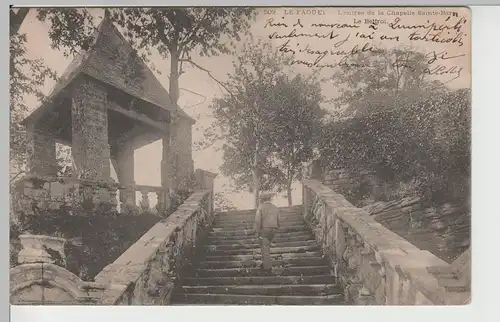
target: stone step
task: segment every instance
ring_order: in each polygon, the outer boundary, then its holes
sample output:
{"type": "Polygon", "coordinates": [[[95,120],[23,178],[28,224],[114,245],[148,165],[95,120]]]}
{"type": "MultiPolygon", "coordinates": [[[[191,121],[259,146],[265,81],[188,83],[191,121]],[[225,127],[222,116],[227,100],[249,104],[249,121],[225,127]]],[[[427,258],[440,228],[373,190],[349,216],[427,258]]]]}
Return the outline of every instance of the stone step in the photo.
{"type": "MultiPolygon", "coordinates": [[[[215,214],[215,218],[227,219],[238,218],[254,218],[256,215],[256,210],[251,211],[238,213],[219,213],[215,214]]],[[[303,217],[302,210],[300,211],[285,211],[281,209],[279,211],[280,217],[284,218],[303,217]]]]}
{"type": "MultiPolygon", "coordinates": [[[[257,215],[255,209],[254,211],[230,214],[218,213],[214,214],[214,218],[228,219],[235,218],[253,218],[257,215]]],[[[280,217],[285,218],[299,217],[303,217],[303,215],[302,210],[298,211],[287,211],[279,210],[279,213],[280,217]]]]}
{"type": "Polygon", "coordinates": [[[318,284],[312,285],[302,284],[304,285],[296,284],[288,285],[284,284],[280,285],[270,284],[272,285],[212,285],[190,286],[182,286],[182,292],[188,294],[224,294],[247,295],[253,296],[258,295],[276,296],[287,295],[318,296],[324,296],[329,295],[342,294],[342,290],[337,284],[318,284]]]}
{"type": "MultiPolygon", "coordinates": [[[[227,238],[221,237],[210,237],[206,240],[206,244],[235,244],[240,243],[244,244],[249,243],[258,243],[258,239],[253,236],[244,237],[246,236],[239,237],[235,236],[231,236],[227,238]]],[[[296,241],[304,241],[315,240],[311,233],[305,233],[300,235],[281,237],[274,237],[272,242],[296,241]]]]}
{"type": "Polygon", "coordinates": [[[222,305],[226,304],[243,305],[344,305],[344,296],[340,294],[325,296],[274,296],[252,295],[219,294],[179,294],[173,304],[203,304],[210,305],[217,304],[222,305]]]}
{"type": "MultiPolygon", "coordinates": [[[[255,233],[254,229],[230,229],[216,228],[212,228],[212,231],[209,233],[213,233],[216,234],[220,236],[244,236],[255,235],[255,233]]],[[[309,229],[304,225],[302,226],[297,226],[282,228],[277,229],[276,233],[278,234],[296,232],[309,232],[309,229]]]]}
{"type": "Polygon", "coordinates": [[[262,263],[259,239],[253,229],[255,210],[240,211],[217,214],[211,231],[203,244],[205,252],[198,262],[192,276],[184,277],[181,287],[177,288],[172,300],[173,305],[191,304],[242,305],[344,305],[343,291],[336,281],[313,235],[303,218],[301,206],[287,209],[282,209],[281,224],[273,239],[270,251],[273,264],[272,272],[260,269],[262,263]]]}
{"type": "MultiPolygon", "coordinates": [[[[231,216],[233,217],[225,216],[218,216],[214,217],[214,223],[217,224],[223,223],[228,224],[235,223],[233,224],[242,223],[254,223],[255,221],[255,212],[254,214],[245,216],[231,216]]],[[[292,215],[280,214],[280,221],[284,222],[303,221],[304,221],[304,216],[303,218],[302,214],[292,215]]]]}
{"type": "MultiPolygon", "coordinates": [[[[231,216],[246,215],[251,214],[255,215],[256,209],[247,209],[245,210],[237,210],[233,211],[221,212],[216,213],[216,216],[231,216]]],[[[299,206],[287,207],[278,207],[280,213],[289,214],[298,214],[302,213],[303,209],[303,207],[298,205],[299,206]]]]}
{"type": "MultiPolygon", "coordinates": [[[[292,247],[271,247],[271,254],[282,253],[304,253],[310,251],[320,251],[319,246],[315,245],[310,246],[292,247]]],[[[205,255],[210,255],[214,256],[217,255],[221,256],[228,255],[236,255],[255,254],[260,253],[260,246],[259,248],[245,249],[238,249],[222,250],[212,251],[208,250],[205,255]]]]}
{"type": "MultiPolygon", "coordinates": [[[[215,244],[205,245],[206,252],[207,251],[229,250],[246,249],[250,249],[259,248],[261,244],[255,243],[248,243],[246,244],[242,243],[239,244],[215,244]]],[[[316,240],[310,240],[308,241],[302,241],[280,242],[272,242],[271,247],[295,247],[312,246],[317,245],[316,240]]]]}
{"type": "MultiPolygon", "coordinates": [[[[253,267],[257,267],[262,264],[262,260],[258,260],[250,259],[252,260],[236,261],[208,261],[206,260],[200,263],[199,268],[208,268],[212,269],[223,268],[234,268],[253,267]]],[[[307,257],[303,258],[286,258],[277,260],[273,260],[273,267],[286,267],[291,265],[298,266],[317,266],[325,264],[325,259],[321,257],[307,257]]]]}
{"type": "MultiPolygon", "coordinates": [[[[222,227],[214,226],[212,227],[212,231],[219,232],[224,232],[243,231],[254,231],[254,226],[252,225],[247,228],[247,226],[243,225],[238,225],[240,226],[230,227],[222,227]]],[[[303,230],[308,230],[308,228],[305,223],[302,224],[290,226],[282,226],[276,230],[278,231],[276,232],[298,231],[303,230]]]]}
{"type": "MultiPolygon", "coordinates": [[[[239,222],[237,223],[217,223],[213,225],[213,228],[216,229],[237,230],[242,229],[254,229],[254,222],[239,222]]],[[[295,221],[288,221],[290,222],[282,221],[280,223],[281,227],[284,228],[300,226],[305,226],[307,227],[305,222],[303,221],[297,221],[293,220],[295,221]]]]}
{"type": "Polygon", "coordinates": [[[297,276],[255,276],[247,277],[249,276],[226,277],[189,277],[183,280],[184,285],[257,285],[271,285],[294,284],[335,284],[335,278],[331,275],[325,274],[323,275],[297,276]]]}
{"type": "MultiPolygon", "coordinates": [[[[238,261],[255,260],[256,257],[260,259],[260,253],[256,256],[255,254],[237,255],[230,255],[214,256],[210,254],[207,254],[204,259],[208,261],[238,261]]],[[[276,259],[281,259],[279,258],[286,259],[304,258],[315,257],[322,257],[322,253],[320,250],[315,252],[293,253],[279,253],[271,254],[271,258],[276,259]]]]}
{"type": "MultiPolygon", "coordinates": [[[[197,269],[195,275],[198,277],[224,277],[247,276],[270,276],[273,274],[258,268],[227,268],[225,269],[197,269]]],[[[283,276],[304,275],[315,275],[330,274],[330,269],[326,266],[302,266],[298,267],[292,267],[278,268],[274,270],[274,274],[277,274],[283,276]]]]}
{"type": "MultiPolygon", "coordinates": [[[[229,232],[219,232],[209,231],[207,238],[230,239],[237,239],[239,240],[247,238],[254,238],[257,236],[253,230],[249,230],[247,231],[233,232],[227,233],[229,232]]],[[[311,236],[311,232],[308,228],[307,230],[296,231],[280,232],[278,231],[274,236],[274,238],[281,238],[301,236],[307,235],[311,236]]]]}
{"type": "MultiPolygon", "coordinates": [[[[239,223],[243,222],[248,223],[254,223],[256,214],[254,212],[252,215],[244,216],[215,216],[214,219],[214,223],[239,223]]],[[[304,216],[301,214],[287,215],[289,214],[280,214],[280,220],[284,222],[300,221],[304,221],[304,216]]]]}

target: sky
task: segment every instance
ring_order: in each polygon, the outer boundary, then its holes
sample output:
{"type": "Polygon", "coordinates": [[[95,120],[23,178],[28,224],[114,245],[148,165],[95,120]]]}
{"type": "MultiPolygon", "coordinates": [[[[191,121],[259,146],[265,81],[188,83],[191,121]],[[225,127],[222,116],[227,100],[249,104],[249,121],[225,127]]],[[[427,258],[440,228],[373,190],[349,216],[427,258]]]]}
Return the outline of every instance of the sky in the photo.
{"type": "MultiPolygon", "coordinates": [[[[331,55],[333,51],[350,51],[356,44],[360,49],[367,43],[375,47],[388,48],[396,46],[410,46],[429,55],[429,59],[436,58],[429,66],[429,72],[436,75],[428,76],[446,81],[450,88],[470,88],[471,80],[471,57],[469,10],[465,8],[436,9],[402,8],[366,8],[362,9],[344,8],[259,8],[257,17],[250,30],[253,38],[272,43],[275,48],[286,48],[287,54],[295,51],[298,63],[291,68],[295,73],[309,73],[312,69],[303,64],[315,61],[325,50],[329,51],[320,62],[322,75],[327,76],[332,75],[339,67],[333,67],[339,60],[337,55],[331,55]],[[424,26],[436,29],[426,37],[431,39],[432,33],[440,33],[433,41],[418,40],[425,35],[425,28],[411,28],[411,26],[424,26]],[[332,32],[333,39],[316,37],[332,32]],[[437,42],[439,39],[454,39],[455,42],[437,42]],[[292,33],[301,37],[283,37],[292,33]],[[359,26],[357,28],[347,28],[346,24],[359,26]],[[444,23],[451,28],[439,27],[444,23]],[[287,46],[282,45],[289,39],[287,46]]],[[[181,96],[178,105],[198,121],[193,127],[193,143],[203,139],[203,132],[213,121],[209,106],[213,99],[224,94],[223,89],[204,72],[192,67],[186,66],[186,73],[180,77],[181,96]]],[[[62,74],[73,58],[64,56],[62,52],[51,49],[48,35],[49,25],[36,20],[36,12],[32,9],[21,26],[20,32],[28,35],[27,54],[30,58],[42,58],[47,66],[62,74]]],[[[139,184],[160,186],[161,141],[158,141],[135,151],[135,182],[139,184]]],[[[218,175],[215,184],[215,191],[224,193],[229,200],[239,209],[253,209],[253,196],[247,192],[233,192],[230,179],[218,175]]],[[[232,62],[235,56],[201,57],[193,56],[193,60],[211,71],[215,78],[224,81],[232,70],[232,62]]],[[[217,173],[222,162],[222,156],[217,144],[213,147],[199,151],[193,151],[194,167],[217,173]]],[[[170,62],[154,54],[150,60],[161,73],[156,75],[161,84],[168,90],[168,78],[170,62]]],[[[338,90],[330,83],[324,83],[323,92],[326,97],[334,97],[338,90]]],[[[301,204],[301,193],[300,184],[296,182],[292,196],[294,204],[301,204]]],[[[98,25],[104,13],[102,8],[89,8],[98,25]]],[[[279,195],[274,202],[280,206],[285,206],[287,201],[284,195],[279,195]]],[[[26,98],[31,110],[38,108],[37,100],[26,98]]],[[[46,87],[47,95],[54,84],[49,83],[46,87]]],[[[250,39],[246,37],[236,46],[240,46],[250,39]]],[[[111,173],[115,180],[117,175],[111,173]]]]}

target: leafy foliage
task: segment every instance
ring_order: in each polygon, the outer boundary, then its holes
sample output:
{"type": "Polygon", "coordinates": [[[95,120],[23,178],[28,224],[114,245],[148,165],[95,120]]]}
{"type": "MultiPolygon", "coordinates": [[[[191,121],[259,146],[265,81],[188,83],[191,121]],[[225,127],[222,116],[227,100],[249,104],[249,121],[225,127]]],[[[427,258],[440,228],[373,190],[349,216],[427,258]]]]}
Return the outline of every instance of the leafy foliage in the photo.
{"type": "MultiPolygon", "coordinates": [[[[143,57],[147,62],[154,49],[164,58],[170,57],[171,65],[169,93],[173,102],[177,103],[179,88],[178,78],[184,73],[182,66],[184,61],[211,74],[192,60],[191,54],[196,52],[202,56],[224,54],[229,53],[234,44],[233,40],[240,41],[240,35],[246,33],[255,14],[253,8],[223,8],[213,7],[209,8],[115,8],[104,12],[126,31],[125,35],[136,48],[143,52],[143,57]]],[[[19,121],[26,116],[27,108],[24,102],[26,95],[36,95],[39,99],[43,98],[42,88],[48,78],[56,79],[55,73],[50,69],[45,67],[42,60],[31,60],[27,58],[25,49],[26,35],[18,35],[17,32],[29,10],[22,8],[17,13],[11,10],[11,91],[11,154],[15,164],[21,168],[25,162],[25,132],[19,121]]],[[[37,19],[49,25],[49,35],[52,49],[62,50],[65,56],[72,56],[83,50],[88,50],[93,42],[96,29],[94,14],[85,8],[36,8],[37,19]]]]}
{"type": "Polygon", "coordinates": [[[15,33],[10,38],[10,80],[9,84],[10,98],[10,147],[11,165],[18,170],[24,165],[26,156],[25,154],[26,144],[26,133],[24,127],[19,123],[27,115],[28,109],[26,102],[26,98],[30,96],[35,96],[41,102],[45,97],[42,89],[47,80],[57,80],[57,74],[51,69],[46,67],[41,59],[31,59],[27,57],[26,49],[27,35],[15,33]]]}
{"type": "Polygon", "coordinates": [[[65,238],[73,242],[69,244],[66,251],[67,255],[68,269],[85,280],[91,280],[106,266],[118,258],[125,250],[131,246],[161,218],[150,213],[144,213],[139,216],[132,214],[119,214],[102,207],[91,212],[71,210],[71,214],[64,206],[59,212],[47,211],[42,212],[35,216],[20,216],[21,226],[11,225],[11,266],[16,264],[16,255],[19,250],[19,234],[27,232],[37,234],[65,238]]]}
{"type": "MultiPolygon", "coordinates": [[[[10,159],[12,174],[14,179],[22,172],[26,161],[26,129],[19,123],[27,116],[28,110],[26,103],[26,99],[30,97],[36,98],[39,104],[46,99],[43,89],[48,81],[59,81],[55,71],[44,65],[43,59],[31,59],[27,56],[26,45],[28,40],[26,34],[20,34],[19,30],[30,9],[28,8],[21,8],[15,13],[11,8],[10,45],[10,144],[10,159]]],[[[69,157],[68,151],[58,150],[59,157],[58,163],[62,166],[68,163],[69,157]]],[[[56,9],[31,9],[37,10],[40,20],[44,17],[44,10],[52,11],[56,9]]],[[[74,28],[75,37],[82,34],[81,28],[74,28]]],[[[69,14],[66,18],[75,16],[70,13],[73,12],[61,9],[63,13],[69,14]]],[[[79,25],[79,21],[74,22],[67,20],[68,25],[79,25]]],[[[53,23],[63,23],[59,20],[53,23]]]]}
{"type": "Polygon", "coordinates": [[[63,50],[64,56],[72,56],[76,54],[81,50],[88,50],[93,41],[92,37],[96,30],[93,21],[93,15],[85,8],[37,8],[37,19],[50,25],[49,34],[52,49],[63,50]]]}
{"type": "Polygon", "coordinates": [[[197,7],[193,8],[135,8],[113,9],[113,18],[119,25],[128,31],[124,34],[131,39],[138,48],[143,48],[147,50],[156,49],[163,56],[173,55],[174,50],[177,55],[190,59],[190,54],[195,51],[202,56],[208,56],[229,53],[232,42],[226,43],[222,37],[226,35],[239,41],[241,32],[249,28],[249,20],[253,15],[253,9],[243,7],[231,8],[212,7],[208,8],[197,7]]]}
{"type": "Polygon", "coordinates": [[[225,141],[223,148],[223,163],[221,170],[224,175],[231,177],[238,188],[247,189],[258,194],[256,186],[260,189],[287,189],[289,193],[289,200],[291,204],[291,184],[300,174],[301,163],[311,158],[313,151],[313,137],[314,129],[323,112],[319,105],[323,98],[317,74],[307,77],[299,75],[291,77],[284,68],[288,63],[288,59],[272,48],[270,44],[258,42],[245,45],[241,54],[234,63],[234,73],[230,75],[227,84],[230,93],[215,100],[212,106],[216,120],[216,125],[225,141]]]}
{"type": "Polygon", "coordinates": [[[271,144],[263,142],[270,139],[266,134],[270,124],[267,120],[271,119],[273,114],[266,104],[266,97],[270,92],[269,88],[276,84],[278,77],[282,72],[284,57],[278,55],[269,44],[251,43],[245,45],[241,54],[233,64],[235,72],[230,76],[227,85],[229,92],[220,98],[215,99],[212,106],[217,128],[226,143],[222,146],[223,154],[223,164],[220,171],[226,176],[230,176],[238,189],[246,189],[253,190],[253,171],[258,169],[261,188],[270,190],[275,184],[275,169],[269,160],[270,153],[269,148],[271,144]]]}
{"type": "Polygon", "coordinates": [[[465,89],[452,91],[435,81],[427,80],[422,72],[425,62],[420,53],[399,51],[392,54],[413,57],[414,70],[405,70],[399,73],[390,60],[379,66],[386,71],[383,77],[375,77],[374,73],[382,73],[371,69],[347,69],[335,76],[336,83],[344,86],[337,102],[338,106],[343,106],[347,119],[338,119],[324,127],[320,142],[324,163],[334,167],[344,167],[351,171],[372,170],[382,182],[393,183],[398,182],[411,183],[416,189],[412,192],[432,201],[467,198],[469,194],[470,166],[470,90],[465,89]]]}
{"type": "MultiPolygon", "coordinates": [[[[193,61],[191,56],[194,52],[202,56],[208,56],[230,53],[234,40],[239,41],[241,34],[246,33],[250,26],[250,20],[255,16],[254,9],[242,7],[233,8],[211,7],[179,8],[156,8],[126,8],[106,9],[105,13],[124,30],[125,36],[135,48],[143,53],[143,59],[147,62],[154,51],[158,52],[162,58],[170,58],[170,85],[169,92],[172,102],[176,104],[179,97],[179,77],[184,73],[183,66],[184,61],[192,66],[210,72],[193,61]]],[[[86,9],[64,8],[55,9],[39,9],[38,18],[42,21],[48,21],[51,26],[50,36],[53,48],[64,49],[66,54],[73,54],[82,49],[87,50],[93,40],[94,29],[92,16],[86,9]]]]}
{"type": "Polygon", "coordinates": [[[223,193],[219,192],[218,192],[214,194],[214,211],[219,212],[230,211],[235,210],[237,209],[235,205],[228,199],[227,199],[223,193]]]}
{"type": "Polygon", "coordinates": [[[377,54],[365,53],[359,53],[352,58],[354,63],[362,66],[366,65],[370,68],[355,68],[344,66],[332,76],[333,84],[339,90],[340,94],[334,101],[335,106],[343,111],[343,116],[364,115],[380,111],[395,105],[406,105],[424,98],[428,98],[445,91],[444,83],[429,79],[428,75],[424,72],[427,67],[428,58],[423,54],[410,48],[398,48],[386,51],[380,50],[377,54]]]}
{"type": "Polygon", "coordinates": [[[320,124],[320,120],[324,113],[320,106],[323,99],[319,79],[314,75],[310,77],[305,77],[299,74],[293,77],[283,76],[279,78],[272,94],[268,96],[271,100],[266,104],[273,114],[273,118],[269,120],[273,124],[269,126],[273,156],[271,160],[276,168],[278,187],[287,191],[288,205],[292,206],[291,193],[291,186],[293,181],[301,179],[302,163],[312,159],[315,147],[314,140],[317,129],[320,124]]]}

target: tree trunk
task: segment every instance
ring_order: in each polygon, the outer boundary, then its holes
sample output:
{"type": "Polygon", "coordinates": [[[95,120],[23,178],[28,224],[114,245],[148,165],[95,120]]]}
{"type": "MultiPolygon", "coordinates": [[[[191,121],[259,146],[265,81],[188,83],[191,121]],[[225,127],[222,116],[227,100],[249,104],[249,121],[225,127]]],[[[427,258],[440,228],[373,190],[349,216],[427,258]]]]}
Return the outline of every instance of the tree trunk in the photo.
{"type": "Polygon", "coordinates": [[[253,177],[254,195],[255,199],[254,200],[254,205],[256,209],[259,205],[259,201],[260,183],[259,159],[259,154],[260,144],[258,138],[255,147],[255,151],[253,163],[253,177]]]}
{"type": "MultiPolygon", "coordinates": [[[[169,96],[173,105],[173,111],[170,115],[177,116],[177,105],[179,97],[179,61],[178,38],[178,34],[175,34],[169,47],[170,57],[170,68],[169,91],[169,96]]],[[[179,178],[179,170],[177,161],[178,155],[178,150],[179,148],[177,140],[177,125],[173,123],[175,121],[171,119],[171,127],[169,135],[170,137],[169,154],[168,162],[171,164],[168,170],[172,173],[169,174],[169,192],[174,194],[178,192],[179,178]]]]}
{"type": "Polygon", "coordinates": [[[291,207],[292,205],[292,191],[291,184],[292,186],[292,181],[291,177],[288,181],[287,186],[287,195],[288,203],[288,207],[291,207]]]}
{"type": "Polygon", "coordinates": [[[176,44],[175,46],[172,46],[171,53],[170,76],[169,91],[169,95],[173,104],[176,106],[178,102],[179,96],[179,55],[176,44]]]}
{"type": "Polygon", "coordinates": [[[259,205],[259,198],[260,186],[259,173],[258,169],[254,167],[253,172],[253,179],[254,201],[254,205],[256,209],[259,205]]]}

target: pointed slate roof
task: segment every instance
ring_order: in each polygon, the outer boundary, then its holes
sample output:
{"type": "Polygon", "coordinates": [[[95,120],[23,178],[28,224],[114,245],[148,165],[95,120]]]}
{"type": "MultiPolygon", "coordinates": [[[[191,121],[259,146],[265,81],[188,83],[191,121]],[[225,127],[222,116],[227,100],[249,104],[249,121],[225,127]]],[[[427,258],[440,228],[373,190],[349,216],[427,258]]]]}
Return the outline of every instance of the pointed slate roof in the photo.
{"type": "Polygon", "coordinates": [[[80,52],[69,65],[58,82],[53,89],[46,102],[23,121],[24,125],[43,113],[46,108],[50,108],[51,102],[62,91],[79,75],[83,73],[125,92],[130,95],[136,97],[172,112],[179,112],[180,115],[189,118],[194,124],[194,120],[178,107],[171,102],[168,92],[161,84],[136,51],[125,39],[106,14],[103,20],[98,27],[92,44],[88,50],[80,52]]]}

